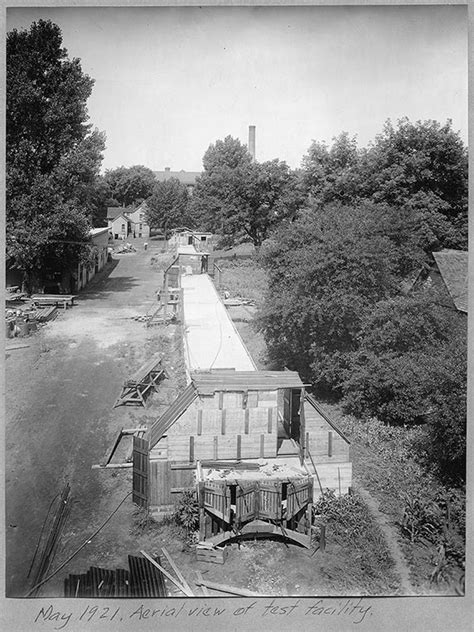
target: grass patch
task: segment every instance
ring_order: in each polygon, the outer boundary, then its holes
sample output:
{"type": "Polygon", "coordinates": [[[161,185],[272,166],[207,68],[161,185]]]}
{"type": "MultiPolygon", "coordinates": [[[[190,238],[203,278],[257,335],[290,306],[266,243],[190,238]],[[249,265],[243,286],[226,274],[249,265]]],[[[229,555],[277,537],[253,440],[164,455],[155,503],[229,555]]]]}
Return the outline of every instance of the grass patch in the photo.
{"type": "Polygon", "coordinates": [[[232,261],[223,260],[218,263],[223,272],[223,288],[229,292],[232,297],[238,297],[250,300],[257,305],[261,305],[267,286],[267,277],[265,272],[257,263],[254,258],[242,260],[232,261]]]}
{"type": "Polygon", "coordinates": [[[326,551],[320,558],[320,572],[333,592],[344,592],[348,594],[377,595],[394,594],[399,587],[399,580],[394,570],[394,563],[386,543],[383,533],[360,496],[355,494],[336,497],[334,493],[328,491],[318,500],[313,509],[316,523],[326,523],[326,536],[327,540],[326,551]]]}
{"type": "Polygon", "coordinates": [[[351,441],[355,484],[359,483],[378,499],[381,509],[398,529],[413,583],[424,591],[445,592],[450,593],[457,592],[464,573],[465,541],[465,493],[463,489],[449,488],[441,484],[438,479],[425,470],[415,457],[412,447],[422,429],[416,428],[390,427],[375,419],[362,422],[352,417],[343,415],[333,406],[330,413],[351,441]]]}

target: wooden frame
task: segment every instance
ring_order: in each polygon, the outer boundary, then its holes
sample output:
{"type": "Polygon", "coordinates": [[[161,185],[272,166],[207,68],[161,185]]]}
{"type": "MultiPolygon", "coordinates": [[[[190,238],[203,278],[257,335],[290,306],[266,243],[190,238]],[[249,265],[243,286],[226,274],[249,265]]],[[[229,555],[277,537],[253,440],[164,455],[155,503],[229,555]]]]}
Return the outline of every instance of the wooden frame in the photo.
{"type": "Polygon", "coordinates": [[[161,356],[155,356],[145,364],[134,374],[130,378],[124,382],[121,394],[114,404],[114,408],[119,406],[128,404],[146,406],[145,399],[151,390],[158,390],[158,382],[162,375],[166,377],[166,373],[161,363],[161,356]]]}

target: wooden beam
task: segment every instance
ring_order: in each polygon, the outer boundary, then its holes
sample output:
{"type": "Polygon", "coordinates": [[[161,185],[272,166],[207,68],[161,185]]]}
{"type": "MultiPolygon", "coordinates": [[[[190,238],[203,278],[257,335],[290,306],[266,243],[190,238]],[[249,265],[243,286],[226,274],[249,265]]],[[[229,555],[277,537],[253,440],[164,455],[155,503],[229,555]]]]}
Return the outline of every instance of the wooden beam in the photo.
{"type": "Polygon", "coordinates": [[[189,486],[187,487],[175,487],[170,489],[170,493],[182,493],[186,491],[195,491],[195,487],[193,486],[189,486]]]}
{"type": "Polygon", "coordinates": [[[159,564],[151,557],[145,551],[141,550],[140,552],[146,559],[160,570],[178,589],[186,595],[190,597],[194,595],[188,591],[169,573],[159,564]]]}
{"type": "Polygon", "coordinates": [[[101,462],[101,465],[104,466],[108,465],[119,444],[122,437],[123,428],[118,433],[112,446],[106,454],[101,462]]]}
{"type": "Polygon", "coordinates": [[[162,546],[162,551],[164,555],[173,569],[176,575],[184,588],[185,588],[190,592],[193,597],[194,594],[191,588],[171,557],[168,551],[162,546]]]}
{"type": "Polygon", "coordinates": [[[254,592],[249,590],[209,581],[201,579],[196,580],[196,585],[203,586],[215,590],[237,596],[264,596],[259,593],[254,592]]]}
{"type": "Polygon", "coordinates": [[[129,462],[127,463],[109,464],[107,465],[95,464],[91,466],[91,469],[114,469],[131,468],[133,467],[133,463],[129,462]]]}
{"type": "Polygon", "coordinates": [[[206,586],[202,583],[203,581],[203,577],[201,572],[196,570],[196,574],[197,580],[196,584],[201,586],[202,591],[204,596],[210,596],[210,594],[206,586]]]}

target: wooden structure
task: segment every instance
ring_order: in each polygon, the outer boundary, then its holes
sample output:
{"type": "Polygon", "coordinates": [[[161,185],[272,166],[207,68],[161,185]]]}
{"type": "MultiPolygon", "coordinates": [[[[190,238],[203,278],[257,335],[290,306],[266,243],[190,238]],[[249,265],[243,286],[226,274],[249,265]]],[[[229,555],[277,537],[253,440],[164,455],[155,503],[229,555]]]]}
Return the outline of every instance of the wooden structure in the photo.
{"type": "Polygon", "coordinates": [[[74,303],[75,295],[49,294],[31,294],[31,299],[35,305],[40,306],[55,306],[57,307],[62,306],[65,311],[68,306],[72,307],[74,303]]]}
{"type": "Polygon", "coordinates": [[[165,375],[165,371],[162,365],[161,354],[152,358],[147,362],[135,373],[125,381],[120,395],[113,407],[128,404],[146,406],[145,398],[149,395],[151,390],[157,390],[158,386],[158,381],[165,375]]]}
{"type": "Polygon", "coordinates": [[[282,536],[307,546],[310,538],[311,504],[326,487],[340,493],[346,493],[351,483],[351,464],[349,460],[349,442],[312,397],[308,395],[297,373],[290,371],[236,371],[230,368],[191,373],[191,381],[169,408],[152,426],[143,439],[134,438],[134,499],[137,504],[147,506],[155,516],[171,514],[179,494],[186,490],[197,490],[201,512],[201,539],[217,544],[232,538],[261,534],[282,536]]]}

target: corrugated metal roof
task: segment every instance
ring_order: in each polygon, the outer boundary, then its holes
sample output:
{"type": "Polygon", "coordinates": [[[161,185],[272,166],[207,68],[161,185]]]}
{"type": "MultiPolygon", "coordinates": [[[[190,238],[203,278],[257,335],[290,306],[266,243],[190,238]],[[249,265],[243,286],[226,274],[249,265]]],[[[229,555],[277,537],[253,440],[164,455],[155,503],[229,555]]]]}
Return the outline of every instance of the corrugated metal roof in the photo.
{"type": "Polygon", "coordinates": [[[176,399],[165,412],[163,415],[156,420],[150,430],[150,449],[154,447],[175,421],[179,418],[198,395],[198,393],[191,382],[176,399]]]}
{"type": "Polygon", "coordinates": [[[468,252],[448,249],[432,253],[446,287],[457,309],[464,312],[468,312],[468,252]]]}
{"type": "Polygon", "coordinates": [[[303,384],[297,372],[289,371],[240,371],[212,370],[210,371],[194,372],[191,376],[192,381],[199,394],[211,394],[217,391],[228,390],[226,391],[265,390],[273,390],[283,388],[303,388],[303,384]]]}
{"type": "Polygon", "coordinates": [[[350,442],[340,429],[320,405],[314,398],[314,397],[307,393],[305,393],[305,399],[325,420],[349,445],[350,442]]]}

